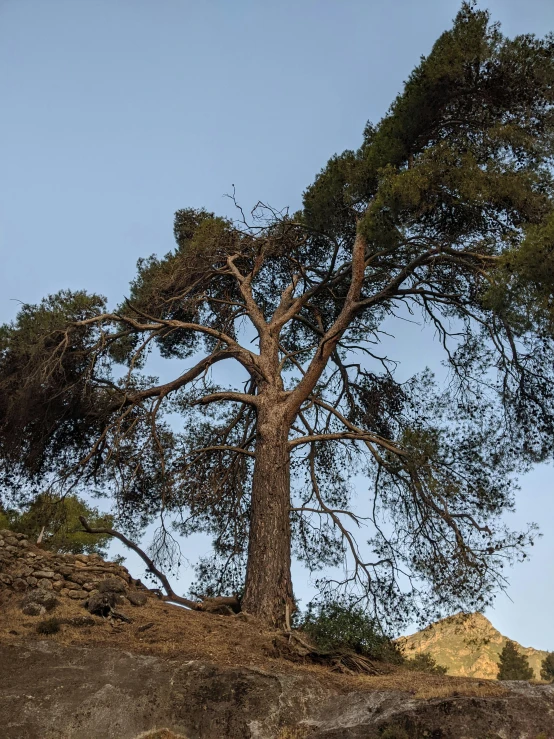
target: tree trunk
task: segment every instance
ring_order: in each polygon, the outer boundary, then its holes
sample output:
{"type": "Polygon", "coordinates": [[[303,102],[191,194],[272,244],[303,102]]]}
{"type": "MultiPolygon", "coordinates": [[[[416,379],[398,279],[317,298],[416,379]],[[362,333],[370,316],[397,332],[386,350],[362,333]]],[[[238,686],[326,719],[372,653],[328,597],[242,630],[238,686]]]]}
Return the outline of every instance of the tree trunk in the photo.
{"type": "Polygon", "coordinates": [[[290,484],[290,454],[288,446],[288,423],[284,422],[283,414],[274,408],[269,411],[260,407],[258,415],[258,433],[252,485],[250,531],[246,580],[242,608],[272,626],[283,626],[286,621],[287,605],[289,615],[294,608],[291,574],[290,484]]]}

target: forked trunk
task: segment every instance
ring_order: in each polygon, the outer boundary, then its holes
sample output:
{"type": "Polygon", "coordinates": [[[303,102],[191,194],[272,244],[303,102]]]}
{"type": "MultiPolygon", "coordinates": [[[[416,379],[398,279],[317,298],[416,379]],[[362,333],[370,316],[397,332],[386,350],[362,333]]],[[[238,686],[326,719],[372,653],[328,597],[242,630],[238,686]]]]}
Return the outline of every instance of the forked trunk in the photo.
{"type": "Polygon", "coordinates": [[[288,446],[288,426],[278,412],[264,417],[267,411],[261,411],[258,418],[258,436],[252,486],[250,531],[246,580],[242,608],[270,625],[279,626],[285,624],[287,611],[292,613],[294,603],[291,576],[290,482],[290,454],[288,446]]]}

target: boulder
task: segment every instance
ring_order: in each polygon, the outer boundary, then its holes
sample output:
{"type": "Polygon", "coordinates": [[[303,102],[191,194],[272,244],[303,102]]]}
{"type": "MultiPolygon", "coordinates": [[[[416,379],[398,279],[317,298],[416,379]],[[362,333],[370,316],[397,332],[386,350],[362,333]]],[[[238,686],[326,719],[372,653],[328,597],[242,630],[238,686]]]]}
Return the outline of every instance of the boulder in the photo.
{"type": "Polygon", "coordinates": [[[98,592],[94,594],[90,594],[85,604],[85,606],[90,613],[104,617],[108,616],[118,603],[119,597],[117,593],[111,592],[98,592]]]}
{"type": "MultiPolygon", "coordinates": [[[[60,603],[53,592],[39,588],[30,592],[22,599],[20,606],[23,609],[31,605],[37,605],[43,608],[47,612],[51,611],[59,605],[60,603]]],[[[35,613],[27,615],[36,615],[35,613]]]]}
{"type": "Polygon", "coordinates": [[[145,593],[141,593],[132,591],[127,594],[127,600],[134,606],[140,607],[145,605],[147,601],[147,596],[145,593]]]}
{"type": "Polygon", "coordinates": [[[116,577],[112,577],[102,580],[98,585],[98,590],[103,593],[109,592],[113,593],[122,594],[126,594],[127,589],[123,581],[116,577]]]}

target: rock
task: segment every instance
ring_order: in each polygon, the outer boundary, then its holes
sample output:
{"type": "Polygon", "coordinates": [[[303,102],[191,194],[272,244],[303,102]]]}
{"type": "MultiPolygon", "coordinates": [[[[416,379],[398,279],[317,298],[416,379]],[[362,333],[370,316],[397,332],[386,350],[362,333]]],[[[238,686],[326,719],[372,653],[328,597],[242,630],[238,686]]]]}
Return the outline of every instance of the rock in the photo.
{"type": "Polygon", "coordinates": [[[137,592],[129,592],[126,597],[129,602],[133,605],[139,607],[145,605],[148,599],[146,594],[137,592]]]}
{"type": "Polygon", "coordinates": [[[121,594],[125,594],[127,590],[125,583],[116,577],[113,577],[102,580],[98,585],[98,590],[103,593],[109,592],[121,594]]]}
{"type": "Polygon", "coordinates": [[[15,591],[20,592],[25,592],[27,589],[28,585],[26,581],[21,578],[17,578],[13,580],[12,586],[15,591]]]}
{"type": "Polygon", "coordinates": [[[149,622],[147,623],[142,625],[137,628],[137,633],[141,633],[151,628],[155,625],[154,622],[149,622]]]}
{"type": "Polygon", "coordinates": [[[53,590],[57,592],[59,592],[64,588],[66,583],[62,580],[58,580],[53,583],[53,590]]]}
{"type": "Polygon", "coordinates": [[[82,585],[87,580],[87,576],[85,575],[76,574],[72,574],[67,577],[67,579],[71,582],[79,584],[77,585],[82,585]]]}
{"type": "Polygon", "coordinates": [[[37,578],[41,578],[54,579],[55,575],[55,572],[51,570],[38,570],[33,572],[32,571],[32,575],[37,578]]]}
{"type": "Polygon", "coordinates": [[[487,697],[450,696],[421,700],[399,690],[338,690],[307,673],[268,672],[258,668],[232,667],[191,660],[169,660],[107,648],[67,646],[51,640],[23,644],[0,643],[0,684],[7,686],[6,699],[0,702],[0,726],[9,728],[6,737],[59,738],[61,726],[66,739],[135,739],[139,736],[169,739],[173,734],[201,739],[378,739],[383,736],[412,739],[478,739],[491,738],[527,739],[551,736],[554,711],[554,686],[508,686],[505,694],[487,697]]]}
{"type": "Polygon", "coordinates": [[[48,579],[40,579],[37,584],[39,588],[46,589],[50,589],[50,591],[53,587],[52,581],[48,579]]]}
{"type": "Polygon", "coordinates": [[[26,580],[27,584],[32,587],[36,587],[38,582],[36,578],[32,576],[30,576],[26,578],[26,580]]]}
{"type": "Polygon", "coordinates": [[[37,604],[45,608],[46,611],[52,611],[60,602],[55,596],[53,592],[49,592],[40,588],[39,588],[28,593],[21,602],[21,607],[23,608],[31,604],[37,604]]]}
{"type": "Polygon", "coordinates": [[[90,594],[85,605],[87,609],[90,613],[105,617],[109,615],[112,610],[117,604],[119,599],[117,593],[111,592],[99,592],[94,595],[90,594]]]}
{"type": "Polygon", "coordinates": [[[62,565],[58,567],[58,571],[61,575],[68,576],[72,574],[73,574],[73,568],[67,565],[62,565]]]}
{"type": "Polygon", "coordinates": [[[88,592],[83,590],[71,590],[68,594],[69,598],[76,600],[88,598],[88,592]]]}
{"type": "Polygon", "coordinates": [[[22,612],[26,615],[35,616],[39,616],[44,614],[47,612],[46,608],[38,603],[30,603],[22,607],[22,612]]]}
{"type": "Polygon", "coordinates": [[[1,573],[0,574],[0,582],[6,585],[11,585],[13,581],[13,578],[9,575],[1,573]]]}
{"type": "Polygon", "coordinates": [[[90,616],[77,616],[75,617],[70,617],[65,619],[61,619],[60,622],[65,624],[79,628],[93,626],[98,623],[90,616]]]}
{"type": "Polygon", "coordinates": [[[80,584],[75,583],[71,581],[62,581],[62,583],[63,587],[69,590],[80,590],[81,588],[80,584]]]}

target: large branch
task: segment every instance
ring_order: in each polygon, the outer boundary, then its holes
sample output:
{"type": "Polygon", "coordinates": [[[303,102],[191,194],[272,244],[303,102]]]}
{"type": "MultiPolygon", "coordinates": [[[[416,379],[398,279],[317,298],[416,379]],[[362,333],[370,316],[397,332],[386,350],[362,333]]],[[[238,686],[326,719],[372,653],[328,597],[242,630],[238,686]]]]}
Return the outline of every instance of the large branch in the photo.
{"type": "Polygon", "coordinates": [[[201,610],[201,604],[182,597],[175,594],[167,578],[161,571],[157,569],[154,563],[142,549],[124,535],[116,530],[106,527],[102,527],[94,528],[90,526],[84,516],[79,516],[79,519],[84,529],[87,533],[108,535],[118,539],[126,546],[139,555],[146,564],[148,569],[153,575],[159,579],[166,591],[167,596],[163,596],[164,600],[173,601],[194,610],[201,610]]]}
{"type": "Polygon", "coordinates": [[[75,323],[76,326],[82,326],[110,321],[127,325],[139,332],[158,332],[165,328],[181,329],[207,335],[217,339],[230,348],[233,352],[236,359],[251,372],[255,372],[257,367],[256,355],[252,351],[241,346],[235,339],[224,332],[209,326],[171,319],[164,319],[147,316],[148,323],[141,322],[129,316],[112,313],[104,313],[75,323]]]}
{"type": "MultiPolygon", "coordinates": [[[[125,394],[123,398],[113,404],[113,409],[126,405],[138,403],[146,399],[156,397],[162,398],[170,393],[175,391],[187,385],[202,374],[214,364],[220,361],[231,358],[235,358],[234,351],[220,351],[204,358],[188,371],[173,381],[131,394],[125,394]]],[[[121,392],[120,388],[116,389],[121,392]]]]}
{"type": "Polygon", "coordinates": [[[258,406],[258,401],[257,396],[250,394],[231,391],[221,391],[204,396],[192,402],[192,405],[207,405],[214,402],[227,401],[239,402],[254,406],[258,406]]]}
{"type": "Polygon", "coordinates": [[[319,344],[318,348],[303,377],[289,397],[289,406],[291,410],[293,416],[306,398],[310,395],[326,366],[329,358],[335,349],[344,332],[347,328],[356,310],[363,283],[365,271],[366,238],[358,231],[353,248],[352,259],[352,273],[351,282],[341,312],[331,327],[326,331],[319,344]]]}
{"type": "Polygon", "coordinates": [[[244,277],[234,263],[237,257],[233,256],[227,259],[227,264],[231,272],[239,284],[239,289],[244,300],[246,309],[254,325],[261,336],[267,332],[267,325],[264,315],[254,299],[251,285],[254,271],[244,277]]]}
{"type": "Polygon", "coordinates": [[[396,453],[399,453],[396,447],[383,443],[384,440],[369,433],[348,431],[346,432],[340,432],[313,434],[292,439],[289,443],[289,448],[293,448],[297,446],[315,442],[322,442],[342,440],[354,440],[377,443],[396,453]]]}

